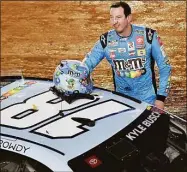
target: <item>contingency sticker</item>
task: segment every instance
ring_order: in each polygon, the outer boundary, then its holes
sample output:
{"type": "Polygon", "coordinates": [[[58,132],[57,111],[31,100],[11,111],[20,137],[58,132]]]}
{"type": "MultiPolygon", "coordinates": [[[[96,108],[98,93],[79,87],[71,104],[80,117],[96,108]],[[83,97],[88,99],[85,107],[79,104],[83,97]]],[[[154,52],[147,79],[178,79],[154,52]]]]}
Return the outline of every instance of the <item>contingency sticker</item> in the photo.
{"type": "Polygon", "coordinates": [[[0,101],[1,101],[8,98],[9,97],[13,95],[18,93],[25,88],[30,86],[36,83],[36,81],[28,81],[26,82],[22,85],[16,87],[8,91],[2,95],[1,94],[0,101]]]}

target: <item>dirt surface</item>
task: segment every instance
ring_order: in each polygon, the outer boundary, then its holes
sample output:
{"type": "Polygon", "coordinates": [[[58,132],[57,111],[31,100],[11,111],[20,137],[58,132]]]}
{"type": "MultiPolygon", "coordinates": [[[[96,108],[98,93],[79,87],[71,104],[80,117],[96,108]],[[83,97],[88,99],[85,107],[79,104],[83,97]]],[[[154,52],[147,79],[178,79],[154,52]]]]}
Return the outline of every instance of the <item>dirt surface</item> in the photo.
{"type": "MultiPolygon", "coordinates": [[[[52,78],[53,73],[55,68],[61,59],[75,59],[82,60],[87,52],[91,49],[101,34],[110,29],[109,20],[109,6],[112,1],[41,1],[1,1],[1,75],[7,75],[13,71],[15,75],[22,72],[24,76],[52,78]]],[[[164,43],[165,49],[173,67],[172,72],[172,86],[170,94],[166,103],[166,110],[174,114],[179,115],[184,117],[187,113],[186,108],[186,1],[128,1],[132,8],[133,14],[133,23],[148,26],[157,30],[164,43]]],[[[95,85],[109,89],[113,89],[113,86],[110,67],[105,59],[98,66],[93,73],[93,77],[95,81],[95,85]]]]}

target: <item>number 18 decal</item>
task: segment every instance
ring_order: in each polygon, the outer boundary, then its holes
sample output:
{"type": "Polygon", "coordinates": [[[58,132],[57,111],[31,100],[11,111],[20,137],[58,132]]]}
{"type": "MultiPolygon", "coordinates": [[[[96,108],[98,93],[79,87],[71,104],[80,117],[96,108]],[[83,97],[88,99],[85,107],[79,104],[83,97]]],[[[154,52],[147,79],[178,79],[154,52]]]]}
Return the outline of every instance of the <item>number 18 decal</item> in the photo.
{"type": "Polygon", "coordinates": [[[105,101],[97,104],[87,106],[86,108],[79,109],[77,108],[97,101],[99,99],[90,100],[84,99],[75,101],[71,104],[69,104],[65,101],[62,100],[55,95],[54,95],[52,91],[48,91],[37,95],[30,98],[21,103],[10,106],[1,110],[1,125],[8,127],[19,129],[24,129],[28,128],[35,127],[31,132],[42,135],[46,137],[55,138],[63,137],[64,138],[74,137],[86,131],[87,131],[81,124],[71,119],[73,117],[78,117],[87,118],[95,120],[105,117],[109,115],[116,114],[123,111],[132,110],[133,108],[120,102],[112,100],[105,101]],[[73,113],[67,113],[67,115],[63,117],[59,115],[59,111],[67,111],[73,109],[77,110],[73,113]],[[39,123],[42,125],[38,127],[39,123]],[[111,109],[108,107],[112,107],[111,109]]]}

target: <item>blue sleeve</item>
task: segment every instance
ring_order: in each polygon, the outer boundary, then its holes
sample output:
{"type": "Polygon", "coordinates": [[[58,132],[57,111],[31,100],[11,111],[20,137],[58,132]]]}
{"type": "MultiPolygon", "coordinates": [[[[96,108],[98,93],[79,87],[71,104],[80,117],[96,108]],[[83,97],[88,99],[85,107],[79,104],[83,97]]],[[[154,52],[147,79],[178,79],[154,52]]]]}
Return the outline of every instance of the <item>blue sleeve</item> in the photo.
{"type": "Polygon", "coordinates": [[[102,41],[98,40],[95,45],[90,52],[86,54],[85,58],[83,59],[83,63],[84,63],[88,66],[90,73],[92,72],[94,68],[98,65],[100,61],[104,58],[105,54],[104,49],[101,44],[101,42],[102,41]]]}
{"type": "Polygon", "coordinates": [[[160,100],[164,101],[165,97],[169,95],[168,94],[170,88],[170,84],[171,68],[171,64],[170,66],[169,61],[167,56],[164,51],[163,43],[161,42],[160,38],[157,33],[156,30],[153,36],[152,47],[152,56],[155,60],[159,70],[159,87],[157,91],[157,99],[160,100]]]}

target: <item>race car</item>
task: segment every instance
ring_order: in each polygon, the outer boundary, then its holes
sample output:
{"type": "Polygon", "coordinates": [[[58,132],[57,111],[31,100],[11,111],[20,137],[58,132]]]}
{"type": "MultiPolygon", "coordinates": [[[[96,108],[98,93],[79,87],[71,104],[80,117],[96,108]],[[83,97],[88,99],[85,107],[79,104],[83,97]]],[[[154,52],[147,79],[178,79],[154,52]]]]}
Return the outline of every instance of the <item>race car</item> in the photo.
{"type": "Polygon", "coordinates": [[[61,94],[54,84],[53,80],[41,78],[33,78],[29,77],[25,78],[16,76],[3,76],[1,79],[1,104],[0,143],[0,171],[5,172],[58,172],[67,172],[71,171],[78,172],[102,172],[106,171],[111,172],[187,172],[187,167],[186,163],[187,157],[187,146],[186,121],[179,117],[157,108],[149,104],[119,93],[110,90],[94,87],[91,93],[87,94],[81,93],[73,93],[69,95],[61,94]]]}

